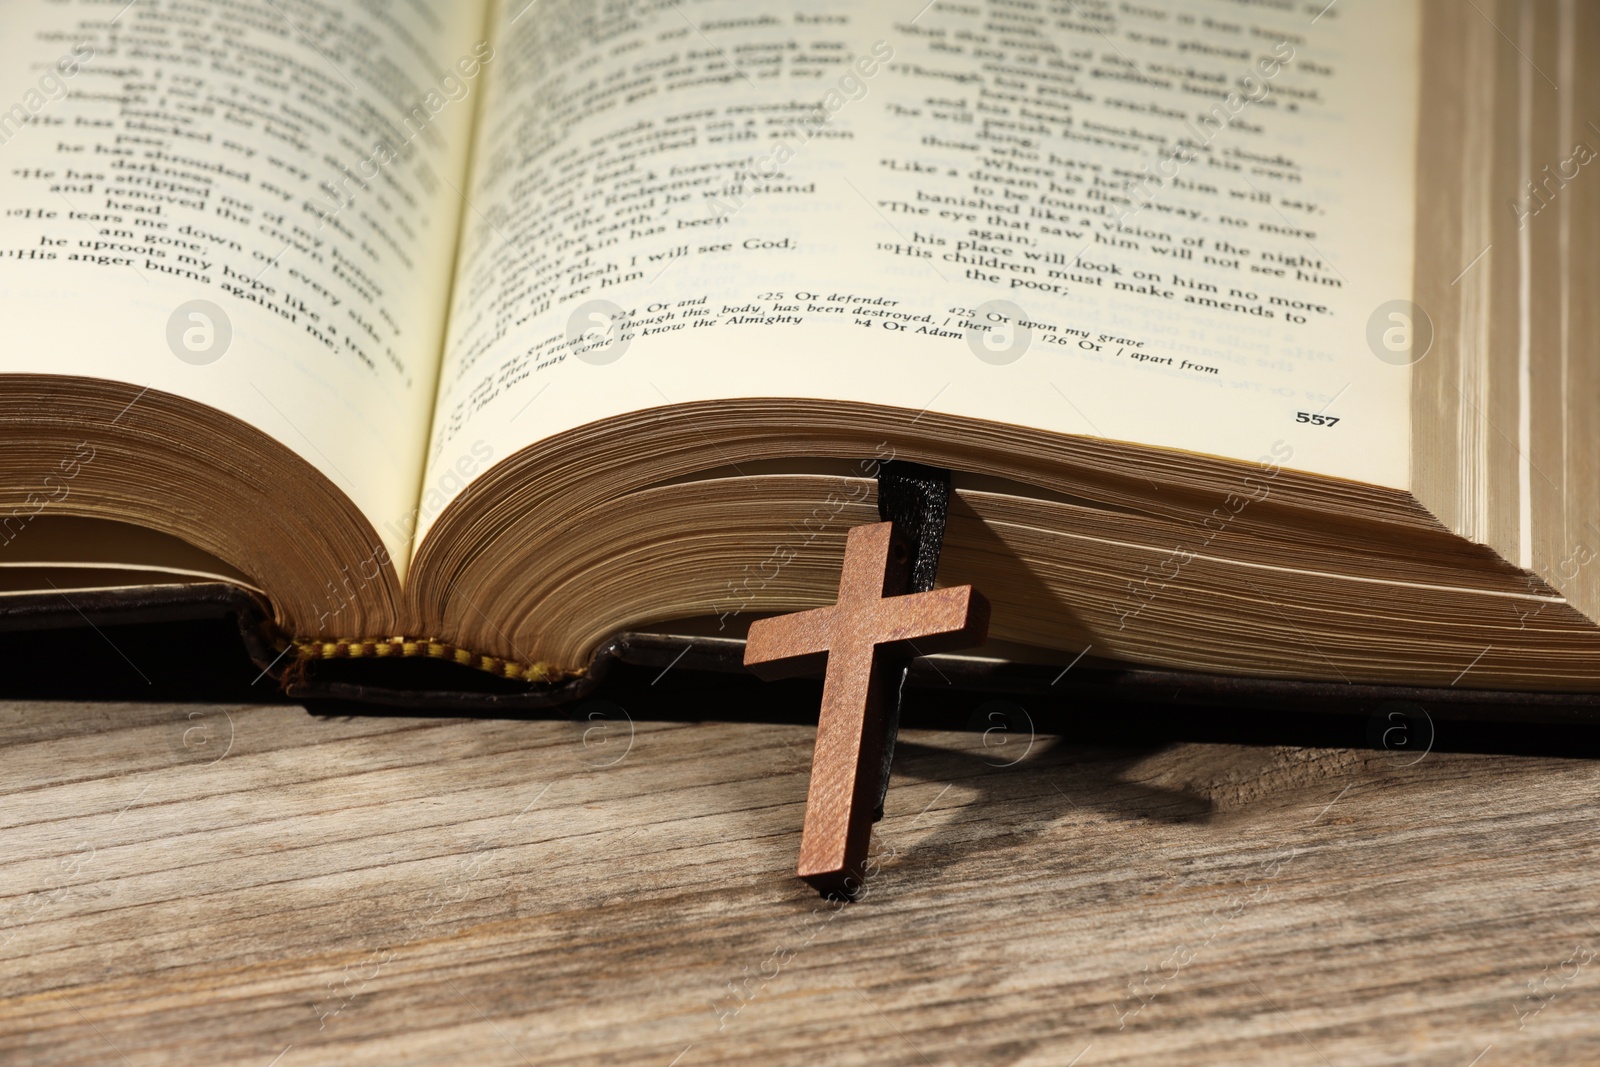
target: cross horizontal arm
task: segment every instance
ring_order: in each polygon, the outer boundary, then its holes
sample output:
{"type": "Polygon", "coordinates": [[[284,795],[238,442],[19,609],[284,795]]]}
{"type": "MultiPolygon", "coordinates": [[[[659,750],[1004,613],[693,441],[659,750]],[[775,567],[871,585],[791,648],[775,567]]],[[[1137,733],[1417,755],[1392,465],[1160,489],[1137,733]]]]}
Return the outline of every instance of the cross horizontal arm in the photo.
{"type": "Polygon", "coordinates": [[[743,662],[763,680],[775,680],[817,673],[823,669],[834,639],[837,605],[791,615],[758,620],[750,624],[743,662]]]}
{"type": "Polygon", "coordinates": [[[968,647],[982,642],[986,636],[990,617],[990,606],[987,600],[971,586],[960,586],[907,595],[881,601],[875,606],[874,617],[864,629],[870,629],[876,643],[891,654],[926,655],[968,647]]]}

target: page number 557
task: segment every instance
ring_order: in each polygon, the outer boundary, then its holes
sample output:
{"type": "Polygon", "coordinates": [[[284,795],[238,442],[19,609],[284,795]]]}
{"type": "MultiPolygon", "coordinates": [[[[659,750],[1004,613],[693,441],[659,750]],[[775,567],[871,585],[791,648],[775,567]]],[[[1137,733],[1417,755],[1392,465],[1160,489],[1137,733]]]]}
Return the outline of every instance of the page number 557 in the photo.
{"type": "Polygon", "coordinates": [[[1308,423],[1314,425],[1332,427],[1340,421],[1339,417],[1328,416],[1320,414],[1301,412],[1296,412],[1296,421],[1300,423],[1308,423]]]}

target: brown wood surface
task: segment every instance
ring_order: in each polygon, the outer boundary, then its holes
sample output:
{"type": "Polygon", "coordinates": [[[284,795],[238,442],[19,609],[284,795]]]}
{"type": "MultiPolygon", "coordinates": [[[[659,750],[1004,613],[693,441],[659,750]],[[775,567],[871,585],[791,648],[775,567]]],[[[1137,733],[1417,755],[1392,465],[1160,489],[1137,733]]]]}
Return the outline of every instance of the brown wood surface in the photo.
{"type": "Polygon", "coordinates": [[[0,704],[0,1064],[679,1064],[1132,1064],[1481,1065],[1600,1062],[1600,844],[1596,764],[1580,760],[1432,753],[1408,768],[1396,753],[1204,744],[1098,749],[1042,736],[1018,763],[1027,738],[907,730],[863,901],[828,905],[793,877],[813,730],[791,725],[640,723],[635,727],[564,723],[387,718],[315,719],[296,708],[55,703],[0,704]]]}

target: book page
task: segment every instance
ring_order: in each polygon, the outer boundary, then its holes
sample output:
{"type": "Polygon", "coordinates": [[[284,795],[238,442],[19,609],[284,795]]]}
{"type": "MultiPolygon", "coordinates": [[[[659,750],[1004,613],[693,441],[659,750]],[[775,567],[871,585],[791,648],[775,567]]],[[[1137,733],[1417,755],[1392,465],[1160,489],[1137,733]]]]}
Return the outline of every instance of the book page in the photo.
{"type": "Polygon", "coordinates": [[[1371,0],[1255,5],[1209,0],[1162,4],[959,2],[884,4],[734,2],[618,3],[597,14],[587,5],[549,0],[519,14],[516,1],[501,6],[496,77],[479,128],[471,197],[480,210],[466,224],[424,494],[424,521],[466,483],[472,447],[499,455],[610,414],[715,398],[795,396],[888,404],[1253,461],[1290,438],[1297,469],[1392,487],[1408,484],[1408,371],[1403,359],[1380,358],[1368,337],[1378,309],[1411,294],[1418,16],[1414,3],[1371,0]]]}
{"type": "Polygon", "coordinates": [[[473,105],[492,56],[476,6],[438,0],[369,7],[318,0],[240,0],[226,4],[108,3],[85,0],[5,0],[0,50],[0,371],[94,376],[189,397],[242,419],[292,448],[348,494],[386,538],[391,557],[404,567],[407,545],[389,527],[414,512],[437,369],[473,105]]]}

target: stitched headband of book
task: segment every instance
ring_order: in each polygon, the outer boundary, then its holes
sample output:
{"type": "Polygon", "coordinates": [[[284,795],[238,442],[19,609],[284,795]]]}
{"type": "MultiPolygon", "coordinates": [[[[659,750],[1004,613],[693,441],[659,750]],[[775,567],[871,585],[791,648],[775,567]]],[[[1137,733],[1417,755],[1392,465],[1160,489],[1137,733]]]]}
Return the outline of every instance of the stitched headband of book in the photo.
{"type": "MultiPolygon", "coordinates": [[[[1600,685],[1600,315],[1600,66],[1600,9],[1509,0],[1491,20],[1449,0],[1348,0],[1273,8],[1212,0],[1104,7],[707,0],[693,5],[422,1],[389,10],[328,6],[314,27],[268,5],[252,20],[233,2],[109,14],[88,0],[12,0],[0,48],[0,608],[5,625],[163,616],[244,596],[261,605],[260,660],[290,685],[315,686],[350,668],[343,694],[403,706],[518,707],[580,695],[615,650],[738,667],[750,620],[833,605],[850,530],[874,523],[877,465],[907,460],[953,471],[939,580],[982,589],[992,605],[986,661],[1066,679],[1162,676],[1173,693],[1433,693],[1441,700],[1589,704],[1600,685]],[[376,661],[454,662],[478,687],[376,661]],[[183,59],[190,40],[209,41],[204,70],[183,59]]],[[[883,640],[898,598],[852,616],[829,655],[883,640]]]]}

